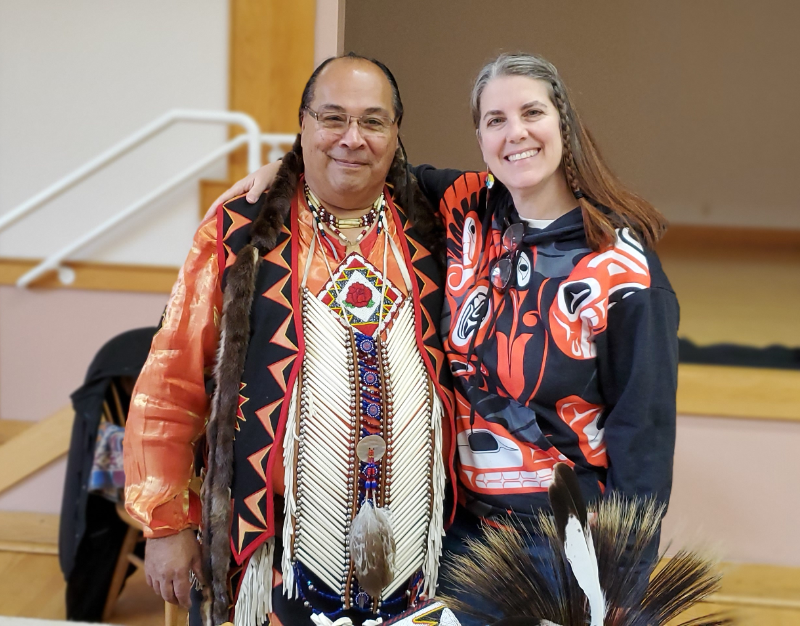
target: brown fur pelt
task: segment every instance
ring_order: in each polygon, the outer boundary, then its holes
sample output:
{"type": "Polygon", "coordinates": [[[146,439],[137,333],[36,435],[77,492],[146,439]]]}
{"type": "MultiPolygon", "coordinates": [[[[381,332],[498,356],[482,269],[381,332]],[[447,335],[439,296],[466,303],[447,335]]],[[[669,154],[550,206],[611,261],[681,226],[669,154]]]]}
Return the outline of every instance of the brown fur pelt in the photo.
{"type": "Polygon", "coordinates": [[[277,236],[281,231],[290,210],[293,197],[296,190],[300,174],[304,171],[301,142],[301,138],[298,133],[292,150],[283,157],[282,163],[270,188],[266,194],[264,205],[261,209],[251,228],[251,242],[258,248],[262,255],[273,249],[277,242],[277,236]]]}
{"type": "MultiPolygon", "coordinates": [[[[597,558],[600,581],[606,600],[605,626],[662,626],[719,588],[721,577],[715,570],[715,562],[695,552],[682,550],[648,578],[635,569],[646,547],[655,536],[664,508],[651,501],[630,501],[614,494],[596,505],[597,517],[591,528],[597,558]]],[[[584,626],[589,623],[589,608],[586,597],[573,576],[552,517],[542,512],[535,521],[533,533],[544,536],[548,547],[537,561],[525,550],[531,536],[511,519],[511,525],[502,528],[484,527],[482,539],[469,540],[469,552],[449,560],[448,567],[460,596],[466,599],[475,595],[505,616],[501,623],[536,625],[543,619],[562,626],[584,626]]],[[[441,597],[451,608],[481,617],[490,623],[497,618],[483,613],[457,598],[441,597]]],[[[734,623],[729,617],[709,615],[684,622],[682,626],[721,626],[734,623]]]]}
{"type": "Polygon", "coordinates": [[[444,267],[446,260],[446,234],[444,224],[440,213],[432,207],[422,192],[415,177],[409,172],[405,152],[401,144],[396,153],[386,180],[392,187],[392,200],[405,210],[408,218],[426,246],[436,260],[440,267],[444,267]]]}
{"type": "Polygon", "coordinates": [[[228,272],[223,302],[220,339],[214,376],[216,385],[210,418],[206,430],[209,449],[207,470],[202,492],[203,528],[202,536],[204,585],[203,613],[207,626],[228,622],[231,602],[228,591],[228,575],[231,557],[229,532],[231,519],[230,487],[233,473],[233,441],[239,397],[239,385],[243,371],[250,338],[250,316],[253,300],[255,282],[261,257],[274,248],[289,211],[299,175],[303,170],[299,134],[292,151],[288,153],[272,187],[266,197],[262,208],[251,229],[251,243],[240,250],[235,262],[228,272]]]}
{"type": "Polygon", "coordinates": [[[229,530],[231,521],[230,488],[233,471],[233,443],[239,397],[239,383],[244,366],[250,334],[250,311],[252,304],[255,277],[257,273],[260,259],[259,251],[254,245],[248,245],[242,249],[230,271],[223,301],[223,315],[221,325],[221,335],[215,372],[216,388],[212,403],[212,410],[207,429],[209,445],[208,467],[203,487],[203,566],[205,575],[204,602],[211,603],[211,611],[204,611],[217,625],[227,621],[230,601],[228,594],[228,573],[231,555],[229,530]]]}

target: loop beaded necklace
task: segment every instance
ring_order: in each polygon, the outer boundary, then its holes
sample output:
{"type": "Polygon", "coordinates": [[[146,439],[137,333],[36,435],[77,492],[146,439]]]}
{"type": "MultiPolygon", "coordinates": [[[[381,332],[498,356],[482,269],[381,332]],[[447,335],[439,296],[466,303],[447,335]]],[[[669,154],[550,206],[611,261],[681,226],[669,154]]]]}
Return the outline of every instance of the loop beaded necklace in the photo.
{"type": "Polygon", "coordinates": [[[360,243],[374,223],[378,221],[378,234],[380,234],[382,216],[386,205],[383,192],[379,195],[368,212],[358,218],[338,218],[325,209],[317,197],[306,183],[305,188],[305,196],[309,207],[314,216],[317,228],[326,238],[328,233],[324,230],[323,225],[328,227],[345,245],[354,245],[360,243]],[[351,240],[342,233],[342,229],[350,229],[353,228],[363,228],[355,240],[351,240]]]}

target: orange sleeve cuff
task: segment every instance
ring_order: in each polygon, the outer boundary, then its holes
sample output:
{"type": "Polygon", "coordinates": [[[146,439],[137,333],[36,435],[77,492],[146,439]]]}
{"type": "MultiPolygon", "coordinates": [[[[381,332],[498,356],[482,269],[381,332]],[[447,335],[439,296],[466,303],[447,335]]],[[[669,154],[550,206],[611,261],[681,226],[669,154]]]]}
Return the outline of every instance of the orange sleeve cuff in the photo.
{"type": "Polygon", "coordinates": [[[194,491],[189,490],[172,501],[161,505],[155,508],[152,513],[151,526],[143,526],[144,538],[157,538],[176,534],[188,528],[195,529],[199,528],[201,520],[201,504],[199,496],[194,491]]]}

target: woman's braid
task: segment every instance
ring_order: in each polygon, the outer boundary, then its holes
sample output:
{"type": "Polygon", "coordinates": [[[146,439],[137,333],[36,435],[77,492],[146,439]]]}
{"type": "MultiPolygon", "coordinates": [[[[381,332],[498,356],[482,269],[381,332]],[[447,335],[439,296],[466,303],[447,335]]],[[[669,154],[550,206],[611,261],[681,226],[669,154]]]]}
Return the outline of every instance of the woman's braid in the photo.
{"type": "Polygon", "coordinates": [[[561,84],[557,81],[552,81],[551,85],[555,102],[559,113],[561,134],[563,147],[563,159],[566,179],[573,193],[580,192],[580,186],[572,148],[572,132],[571,117],[566,98],[561,84]]]}
{"type": "Polygon", "coordinates": [[[616,237],[616,231],[608,217],[584,196],[573,151],[573,115],[563,85],[559,79],[551,80],[553,98],[559,113],[563,150],[563,163],[566,180],[577,200],[584,218],[584,226],[588,242],[593,249],[599,249],[613,244],[616,237]]]}

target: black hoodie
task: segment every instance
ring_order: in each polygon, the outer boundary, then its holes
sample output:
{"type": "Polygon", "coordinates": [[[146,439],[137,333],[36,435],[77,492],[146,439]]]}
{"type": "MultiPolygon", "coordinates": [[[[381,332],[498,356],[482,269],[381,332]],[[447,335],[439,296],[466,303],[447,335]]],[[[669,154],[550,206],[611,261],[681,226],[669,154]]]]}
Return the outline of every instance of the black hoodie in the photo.
{"type": "Polygon", "coordinates": [[[615,246],[598,254],[587,246],[581,212],[577,207],[542,229],[526,226],[522,245],[511,255],[500,242],[504,229],[520,220],[508,191],[497,181],[490,191],[488,211],[485,175],[422,166],[412,169],[425,195],[440,209],[447,231],[447,286],[441,331],[455,382],[458,405],[456,419],[461,503],[481,518],[500,517],[511,511],[523,521],[546,504],[553,464],[564,460],[574,466],[587,501],[615,490],[630,496],[652,496],[666,504],[670,496],[675,436],[679,309],[676,297],[655,253],[643,247],[629,229],[620,229],[615,246]],[[503,294],[489,284],[489,272],[499,258],[512,258],[512,280],[503,294]]]}

